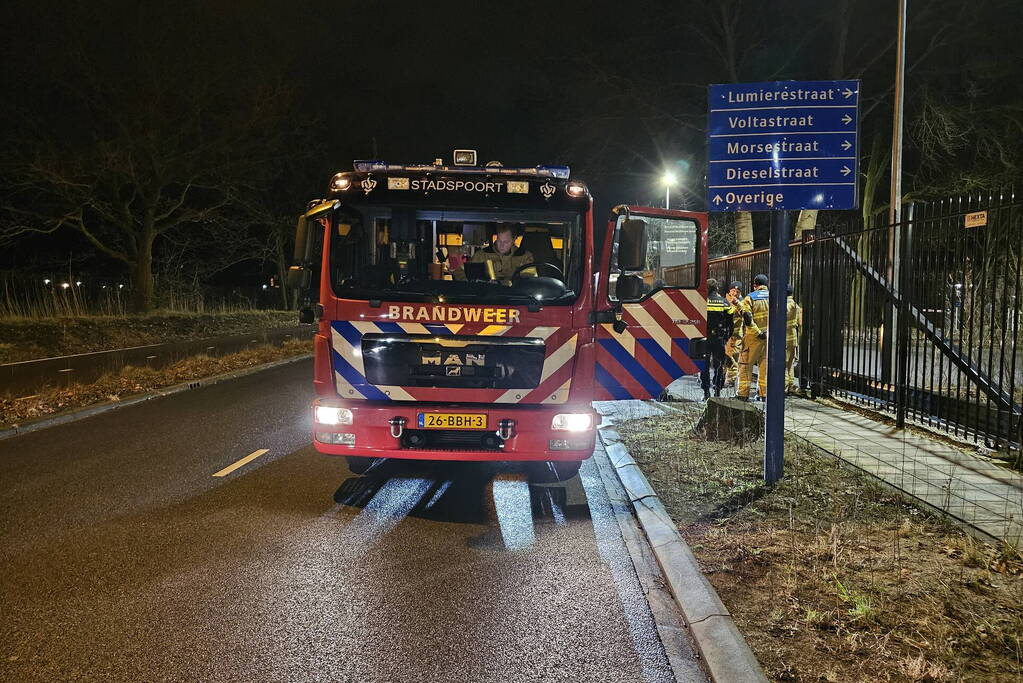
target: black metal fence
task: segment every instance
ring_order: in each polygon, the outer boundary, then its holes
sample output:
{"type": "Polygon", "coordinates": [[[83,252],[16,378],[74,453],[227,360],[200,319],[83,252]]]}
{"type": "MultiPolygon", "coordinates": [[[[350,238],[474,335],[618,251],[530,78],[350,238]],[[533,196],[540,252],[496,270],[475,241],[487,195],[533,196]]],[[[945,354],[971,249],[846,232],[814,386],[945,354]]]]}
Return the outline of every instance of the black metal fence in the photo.
{"type": "MultiPolygon", "coordinates": [[[[908,418],[997,449],[1021,447],[1021,396],[1023,392],[1023,347],[1020,343],[1023,306],[1020,269],[1023,264],[1023,198],[1010,191],[1002,194],[956,198],[905,206],[901,225],[869,228],[851,225],[793,243],[790,280],[804,311],[804,334],[800,344],[799,381],[816,395],[836,395],[874,409],[894,413],[900,425],[908,418]]],[[[757,273],[767,273],[768,250],[758,250],[711,261],[709,271],[712,278],[749,283],[757,273]]]]}

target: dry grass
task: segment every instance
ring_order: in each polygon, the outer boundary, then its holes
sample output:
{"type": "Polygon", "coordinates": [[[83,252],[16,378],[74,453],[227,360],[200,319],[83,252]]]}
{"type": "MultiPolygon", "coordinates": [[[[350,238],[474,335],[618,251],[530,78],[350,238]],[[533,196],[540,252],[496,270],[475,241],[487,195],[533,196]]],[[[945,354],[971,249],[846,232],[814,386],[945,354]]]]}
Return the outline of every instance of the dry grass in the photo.
{"type": "Polygon", "coordinates": [[[211,314],[205,314],[162,311],[142,316],[87,316],[37,319],[27,318],[12,318],[0,319],[0,363],[5,363],[96,351],[202,338],[244,334],[267,329],[297,325],[297,314],[292,311],[251,311],[211,314]]]}
{"type": "Polygon", "coordinates": [[[118,373],[105,375],[90,384],[75,384],[65,388],[49,389],[37,395],[20,399],[0,398],[0,426],[6,427],[29,420],[48,416],[99,403],[118,400],[157,389],[312,352],[312,342],[308,340],[290,340],[279,346],[265,345],[219,357],[201,355],[187,358],[161,369],[128,366],[118,373]]]}
{"type": "Polygon", "coordinates": [[[760,488],[762,442],[739,446],[708,442],[690,433],[700,408],[683,405],[683,414],[634,421],[618,426],[627,446],[646,473],[771,678],[782,681],[1023,681],[1023,561],[1015,548],[984,544],[910,505],[869,478],[796,444],[787,444],[786,478],[771,491],[760,488]]]}

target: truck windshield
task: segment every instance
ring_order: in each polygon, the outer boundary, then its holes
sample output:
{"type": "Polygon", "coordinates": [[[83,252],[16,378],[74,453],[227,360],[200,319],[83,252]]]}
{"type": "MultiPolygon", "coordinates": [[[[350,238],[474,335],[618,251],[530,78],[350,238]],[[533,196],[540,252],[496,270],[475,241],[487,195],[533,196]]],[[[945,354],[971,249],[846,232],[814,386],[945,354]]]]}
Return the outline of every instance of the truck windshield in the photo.
{"type": "Polygon", "coordinates": [[[349,299],[472,303],[511,303],[557,305],[574,302],[580,287],[584,248],[581,231],[581,215],[571,212],[466,208],[424,208],[415,206],[345,205],[335,211],[327,226],[331,230],[330,247],[331,280],[336,296],[349,299]]]}

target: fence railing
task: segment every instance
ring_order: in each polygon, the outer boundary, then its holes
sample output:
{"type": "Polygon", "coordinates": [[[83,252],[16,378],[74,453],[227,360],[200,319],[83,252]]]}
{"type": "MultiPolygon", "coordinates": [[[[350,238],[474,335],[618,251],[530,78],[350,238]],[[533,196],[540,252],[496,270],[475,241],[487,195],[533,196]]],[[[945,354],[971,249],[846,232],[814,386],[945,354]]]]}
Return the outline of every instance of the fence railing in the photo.
{"type": "MultiPolygon", "coordinates": [[[[1023,348],[1020,343],[1023,303],[1020,268],[1023,263],[1023,199],[1011,191],[997,195],[963,197],[906,206],[901,224],[844,229],[831,234],[810,235],[793,244],[790,277],[796,299],[804,306],[804,333],[800,343],[799,382],[817,395],[834,394],[876,410],[894,413],[900,426],[908,418],[994,448],[1019,448],[1021,441],[1021,395],[1023,391],[1023,348]]],[[[770,254],[766,248],[710,261],[709,274],[716,279],[749,283],[757,273],[766,273],[770,254]]]]}
{"type": "MultiPolygon", "coordinates": [[[[0,318],[36,318],[73,317],[89,315],[125,315],[132,311],[132,287],[123,281],[84,274],[76,276],[0,272],[0,318]]],[[[262,285],[235,287],[204,286],[191,288],[166,286],[161,282],[156,304],[161,309],[194,312],[213,312],[258,309],[280,309],[283,305],[279,288],[262,285]]]]}

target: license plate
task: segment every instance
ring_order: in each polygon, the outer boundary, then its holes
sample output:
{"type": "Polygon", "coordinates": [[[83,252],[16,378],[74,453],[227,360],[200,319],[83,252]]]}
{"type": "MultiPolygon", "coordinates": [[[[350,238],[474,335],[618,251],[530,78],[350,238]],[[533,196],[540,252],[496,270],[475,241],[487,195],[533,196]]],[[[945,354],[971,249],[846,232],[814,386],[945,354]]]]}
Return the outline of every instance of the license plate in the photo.
{"type": "Polygon", "coordinates": [[[418,413],[418,427],[422,429],[487,429],[487,414],[429,413],[418,413]]]}

